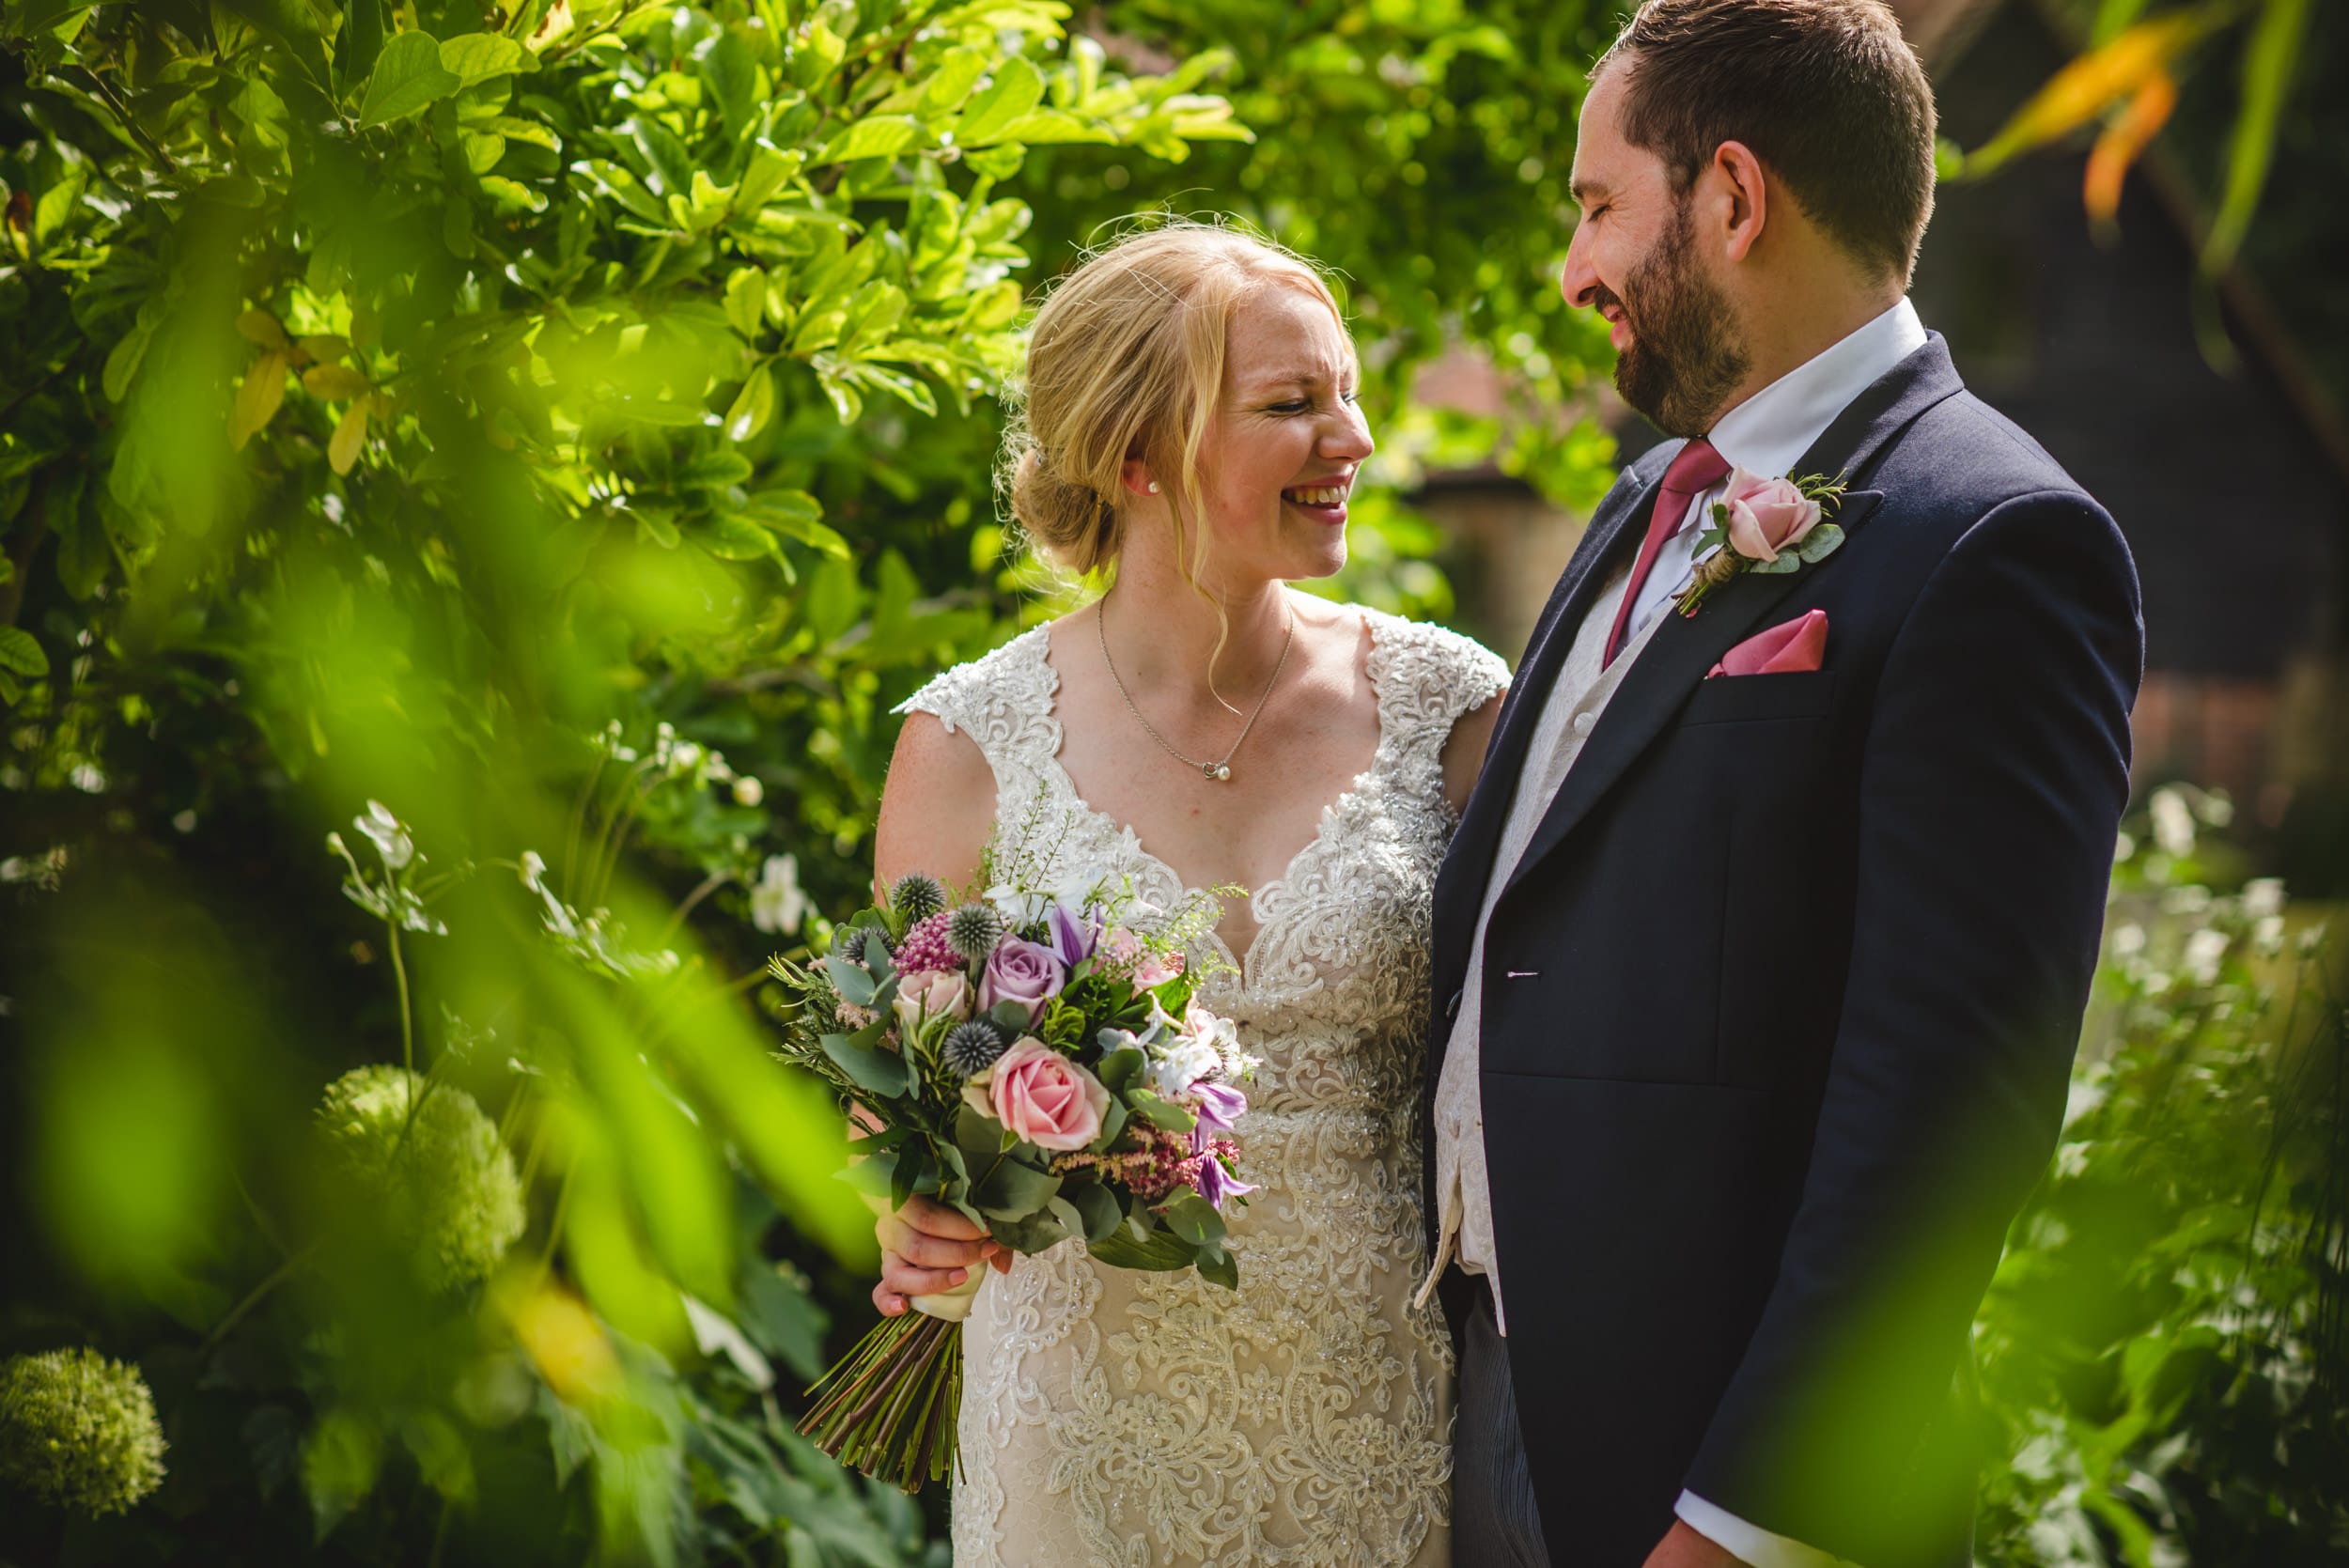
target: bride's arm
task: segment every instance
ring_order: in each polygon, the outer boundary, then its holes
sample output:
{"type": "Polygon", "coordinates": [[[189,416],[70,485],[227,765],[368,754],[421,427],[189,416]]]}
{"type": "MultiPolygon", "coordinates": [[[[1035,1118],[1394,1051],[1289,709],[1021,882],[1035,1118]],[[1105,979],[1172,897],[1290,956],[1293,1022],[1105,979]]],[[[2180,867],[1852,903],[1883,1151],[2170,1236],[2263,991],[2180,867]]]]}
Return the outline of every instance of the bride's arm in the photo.
{"type": "MultiPolygon", "coordinates": [[[[936,877],[952,889],[966,888],[975,879],[995,815],[995,786],[990,765],[968,734],[950,732],[937,717],[918,710],[908,718],[894,750],[878,816],[875,859],[877,898],[899,878],[917,870],[936,877]]],[[[916,1197],[901,1210],[879,1219],[876,1230],[883,1253],[882,1278],[872,1293],[877,1308],[887,1316],[903,1313],[910,1296],[940,1294],[962,1281],[966,1270],[1001,1250],[959,1212],[916,1197]]],[[[871,1130],[861,1116],[852,1115],[851,1137],[871,1130]]],[[[996,1266],[1008,1266],[1008,1254],[999,1255],[996,1266]]]]}
{"type": "Polygon", "coordinates": [[[1463,812],[1481,768],[1505,693],[1505,687],[1475,708],[1462,715],[1455,722],[1443,747],[1440,759],[1446,798],[1455,815],[1463,812]]]}

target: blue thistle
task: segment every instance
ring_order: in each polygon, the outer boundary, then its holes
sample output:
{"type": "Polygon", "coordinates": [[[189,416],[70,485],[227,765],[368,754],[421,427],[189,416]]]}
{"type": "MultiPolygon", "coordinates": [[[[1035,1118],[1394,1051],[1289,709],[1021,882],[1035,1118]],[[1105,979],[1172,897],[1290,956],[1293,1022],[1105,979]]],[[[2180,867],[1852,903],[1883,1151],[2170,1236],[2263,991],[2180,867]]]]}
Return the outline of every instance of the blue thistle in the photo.
{"type": "Polygon", "coordinates": [[[984,966],[1003,935],[1003,923],[995,909],[986,903],[964,904],[952,912],[947,929],[947,944],[956,954],[975,967],[984,966]]]}
{"type": "Polygon", "coordinates": [[[891,890],[892,909],[910,925],[939,912],[946,907],[945,890],[936,878],[921,873],[912,873],[899,879],[891,890]]]}
{"type": "Polygon", "coordinates": [[[1005,1035],[992,1021],[985,1018],[974,1018],[956,1025],[948,1032],[941,1047],[941,1059],[946,1066],[959,1078],[967,1079],[987,1068],[1002,1056],[1007,1046],[1005,1035]]]}

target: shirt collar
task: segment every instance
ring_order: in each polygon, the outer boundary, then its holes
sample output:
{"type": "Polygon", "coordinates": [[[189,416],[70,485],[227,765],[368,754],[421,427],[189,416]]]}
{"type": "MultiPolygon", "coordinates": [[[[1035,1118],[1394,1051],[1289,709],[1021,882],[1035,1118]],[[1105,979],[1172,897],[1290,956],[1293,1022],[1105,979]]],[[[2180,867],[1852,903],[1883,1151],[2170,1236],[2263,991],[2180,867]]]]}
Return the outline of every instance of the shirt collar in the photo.
{"type": "Polygon", "coordinates": [[[1786,476],[1851,401],[1926,342],[1928,337],[1912,304],[1905,296],[1899,303],[1732,409],[1718,421],[1708,439],[1724,458],[1752,474],[1766,477],[1786,476]]]}

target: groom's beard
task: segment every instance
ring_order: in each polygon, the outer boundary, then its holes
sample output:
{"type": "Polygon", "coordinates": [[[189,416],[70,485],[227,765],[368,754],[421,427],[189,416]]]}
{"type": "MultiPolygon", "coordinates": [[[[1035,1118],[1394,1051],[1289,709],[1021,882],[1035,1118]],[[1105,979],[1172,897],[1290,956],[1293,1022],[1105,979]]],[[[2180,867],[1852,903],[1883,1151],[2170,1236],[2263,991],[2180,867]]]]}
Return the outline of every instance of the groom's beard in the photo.
{"type": "Polygon", "coordinates": [[[1613,380],[1622,397],[1667,435],[1691,437],[1706,433],[1718,410],[1743,380],[1750,367],[1729,300],[1696,266],[1693,252],[1693,224],[1684,199],[1670,228],[1625,278],[1625,293],[1617,297],[1600,286],[1594,303],[1619,304],[1632,332],[1632,341],[1620,354],[1613,380]]]}

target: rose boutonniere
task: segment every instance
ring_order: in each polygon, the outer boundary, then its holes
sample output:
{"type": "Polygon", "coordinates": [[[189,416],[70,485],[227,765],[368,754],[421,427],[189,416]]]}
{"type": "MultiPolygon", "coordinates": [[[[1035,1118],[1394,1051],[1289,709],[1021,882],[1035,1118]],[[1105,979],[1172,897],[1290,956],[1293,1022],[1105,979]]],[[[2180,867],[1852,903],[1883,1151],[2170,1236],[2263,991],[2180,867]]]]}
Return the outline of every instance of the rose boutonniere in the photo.
{"type": "Polygon", "coordinates": [[[1727,480],[1724,498],[1713,505],[1711,524],[1698,539],[1698,552],[1712,550],[1674,601],[1683,616],[1694,616],[1707,595],[1747,571],[1769,575],[1790,574],[1832,553],[1843,541],[1843,531],[1827,519],[1838,509],[1846,486],[1843,477],[1766,478],[1734,467],[1727,480]]]}

